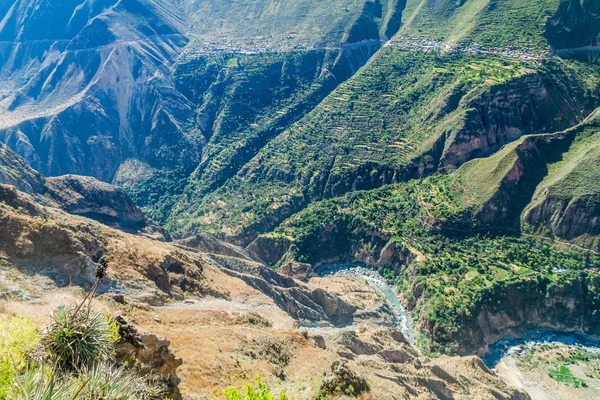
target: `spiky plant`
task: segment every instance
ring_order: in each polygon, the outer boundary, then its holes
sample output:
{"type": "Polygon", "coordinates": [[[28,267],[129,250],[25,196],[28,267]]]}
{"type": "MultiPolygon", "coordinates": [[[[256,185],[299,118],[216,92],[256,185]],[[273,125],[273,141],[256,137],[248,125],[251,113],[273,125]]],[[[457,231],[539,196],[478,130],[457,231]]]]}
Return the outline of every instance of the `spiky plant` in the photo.
{"type": "Polygon", "coordinates": [[[22,372],[15,371],[15,373],[12,384],[8,391],[6,398],[8,400],[78,400],[82,385],[78,388],[70,386],[67,382],[62,381],[51,367],[37,366],[30,366],[22,372]]]}
{"type": "Polygon", "coordinates": [[[108,356],[113,348],[115,339],[110,319],[100,313],[91,315],[73,306],[61,306],[51,314],[52,321],[47,329],[45,337],[45,344],[51,357],[59,368],[66,371],[79,369],[90,366],[102,358],[108,356]]]}
{"type": "Polygon", "coordinates": [[[73,373],[62,374],[50,367],[41,365],[28,367],[21,373],[16,373],[11,387],[6,397],[7,400],[150,400],[162,398],[163,390],[157,385],[153,384],[131,371],[127,371],[121,368],[112,367],[107,364],[99,363],[91,367],[83,369],[73,373]]]}
{"type": "Polygon", "coordinates": [[[160,386],[152,382],[132,371],[123,368],[112,366],[106,363],[99,363],[91,367],[83,369],[76,374],[71,375],[71,387],[83,386],[78,398],[93,400],[99,399],[106,400],[146,400],[162,398],[163,390],[160,386]]]}

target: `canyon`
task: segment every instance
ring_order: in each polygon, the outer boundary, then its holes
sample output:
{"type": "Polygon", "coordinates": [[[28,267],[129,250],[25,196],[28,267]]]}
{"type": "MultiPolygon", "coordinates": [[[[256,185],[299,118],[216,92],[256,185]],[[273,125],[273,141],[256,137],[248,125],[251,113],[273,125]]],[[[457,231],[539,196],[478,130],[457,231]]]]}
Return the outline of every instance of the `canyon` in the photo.
{"type": "MultiPolygon", "coordinates": [[[[493,371],[481,359],[503,340],[526,338],[535,329],[596,338],[600,329],[600,10],[596,0],[0,0],[0,313],[30,318],[41,331],[49,312],[63,303],[81,301],[95,284],[98,266],[108,266],[108,275],[97,286],[96,308],[116,317],[124,339],[121,358],[139,358],[144,374],[159,370],[172,398],[224,398],[228,386],[241,388],[259,375],[274,393],[287,393],[290,398],[537,398],[537,392],[512,374],[506,364],[493,371]],[[398,330],[397,319],[400,313],[410,319],[411,332],[398,330]],[[324,274],[327,270],[357,272],[324,274]]],[[[520,364],[524,377],[541,367],[550,378],[568,357],[541,350],[554,364],[520,364]]],[[[582,399],[600,388],[580,391],[582,399]]]]}

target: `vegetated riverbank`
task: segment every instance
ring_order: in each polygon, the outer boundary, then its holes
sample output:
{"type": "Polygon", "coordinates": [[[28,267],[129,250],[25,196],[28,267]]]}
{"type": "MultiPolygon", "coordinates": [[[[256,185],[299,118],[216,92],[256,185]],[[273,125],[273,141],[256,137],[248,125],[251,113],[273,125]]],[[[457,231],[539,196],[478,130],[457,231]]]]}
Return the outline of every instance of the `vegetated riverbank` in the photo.
{"type": "MultiPolygon", "coordinates": [[[[481,358],[488,367],[494,368],[501,362],[510,357],[523,357],[530,352],[541,346],[570,345],[580,347],[585,350],[600,353],[600,339],[578,332],[564,332],[546,329],[538,329],[525,332],[521,338],[508,338],[500,340],[489,346],[489,352],[481,358]]],[[[411,315],[398,299],[397,290],[391,285],[375,270],[355,264],[343,265],[325,265],[315,271],[321,276],[333,275],[354,277],[364,279],[366,283],[380,291],[385,297],[386,301],[393,312],[396,326],[405,336],[411,344],[415,346],[418,333],[414,326],[411,315]]]]}
{"type": "Polygon", "coordinates": [[[563,332],[544,329],[539,329],[526,332],[522,338],[511,338],[498,341],[489,347],[490,352],[484,356],[482,358],[488,367],[493,368],[504,359],[508,357],[520,357],[524,355],[529,351],[537,347],[547,345],[571,345],[581,347],[591,351],[600,353],[600,339],[578,332],[563,332]]]}

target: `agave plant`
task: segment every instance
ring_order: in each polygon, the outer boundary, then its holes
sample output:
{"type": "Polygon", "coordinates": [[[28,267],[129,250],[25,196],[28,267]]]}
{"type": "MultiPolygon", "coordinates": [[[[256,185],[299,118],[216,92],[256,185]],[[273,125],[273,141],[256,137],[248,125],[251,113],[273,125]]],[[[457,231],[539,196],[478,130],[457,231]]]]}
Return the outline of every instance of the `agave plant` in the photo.
{"type": "Polygon", "coordinates": [[[81,386],[82,388],[79,394],[79,399],[92,400],[100,399],[105,400],[145,400],[162,398],[163,390],[159,385],[153,383],[133,372],[120,367],[116,367],[106,363],[99,363],[91,367],[83,369],[76,374],[71,374],[71,387],[77,388],[81,386]]]}
{"type": "Polygon", "coordinates": [[[66,382],[60,379],[53,369],[49,367],[40,366],[36,367],[30,366],[22,372],[16,371],[15,372],[12,384],[6,396],[6,400],[75,400],[80,398],[79,395],[82,388],[82,384],[78,387],[71,386],[66,382]]]}
{"type": "Polygon", "coordinates": [[[62,306],[51,314],[52,321],[47,329],[45,337],[45,344],[51,357],[59,368],[63,370],[77,370],[91,365],[102,358],[110,354],[115,340],[110,319],[101,314],[95,314],[89,315],[73,306],[66,307],[62,306]]]}
{"type": "Polygon", "coordinates": [[[143,400],[160,399],[163,391],[158,385],[149,382],[144,378],[131,371],[111,366],[102,362],[91,367],[86,367],[78,371],[65,374],[58,372],[51,367],[43,366],[30,366],[21,373],[16,372],[13,383],[6,396],[6,400],[143,400]]]}

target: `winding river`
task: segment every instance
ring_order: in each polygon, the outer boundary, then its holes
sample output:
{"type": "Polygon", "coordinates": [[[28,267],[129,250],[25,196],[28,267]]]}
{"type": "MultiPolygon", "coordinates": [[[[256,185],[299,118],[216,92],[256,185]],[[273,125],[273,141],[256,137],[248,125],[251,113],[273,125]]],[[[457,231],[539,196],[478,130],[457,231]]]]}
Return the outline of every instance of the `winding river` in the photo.
{"type": "MultiPolygon", "coordinates": [[[[508,338],[497,342],[489,346],[490,352],[481,358],[488,367],[493,368],[506,357],[517,356],[526,353],[527,349],[544,344],[564,344],[581,346],[592,351],[600,351],[600,339],[595,339],[581,333],[572,333],[562,332],[545,329],[527,331],[522,338],[508,338]]],[[[401,331],[410,343],[415,345],[417,334],[410,314],[398,299],[398,294],[395,288],[387,283],[386,281],[376,270],[357,265],[329,265],[318,268],[317,272],[320,276],[331,275],[347,276],[363,279],[378,290],[385,296],[387,304],[393,312],[396,328],[401,331]]]]}
{"type": "Polygon", "coordinates": [[[320,276],[333,275],[353,277],[359,278],[365,280],[371,286],[375,288],[383,294],[389,307],[392,310],[396,327],[413,346],[416,342],[416,334],[411,315],[398,299],[398,294],[396,289],[387,283],[385,279],[375,270],[360,266],[354,265],[330,265],[318,268],[317,272],[320,276]]]}

